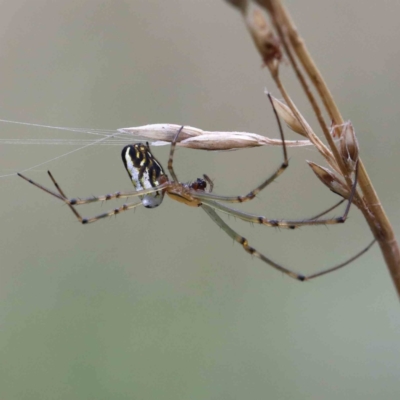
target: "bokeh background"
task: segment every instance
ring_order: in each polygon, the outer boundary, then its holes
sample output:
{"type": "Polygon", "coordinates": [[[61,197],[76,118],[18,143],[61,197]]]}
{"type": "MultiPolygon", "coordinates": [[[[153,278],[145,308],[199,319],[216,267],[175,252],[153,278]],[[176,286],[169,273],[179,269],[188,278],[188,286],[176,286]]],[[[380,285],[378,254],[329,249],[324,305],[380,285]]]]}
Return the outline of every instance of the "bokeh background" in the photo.
{"type": "MultiPolygon", "coordinates": [[[[377,399],[393,399],[400,391],[400,306],[378,247],[344,270],[306,284],[295,282],[245,253],[202,212],[168,200],[155,210],[140,209],[82,228],[66,206],[14,176],[0,179],[0,398],[9,400],[34,399],[377,399]]],[[[239,130],[279,137],[276,124],[264,93],[265,87],[278,95],[237,13],[222,1],[208,0],[139,1],[135,0],[44,1],[1,0],[0,9],[0,118],[50,125],[109,129],[163,122],[185,124],[209,130],[239,130]]],[[[396,232],[400,232],[398,111],[400,94],[399,1],[285,1],[346,118],[351,119],[358,135],[363,159],[396,232]]],[[[310,272],[334,265],[360,250],[371,240],[371,233],[355,208],[344,226],[309,228],[287,232],[224,218],[266,255],[298,271],[310,272]]],[[[178,149],[175,166],[180,180],[192,180],[207,172],[215,181],[215,193],[244,194],[272,172],[282,159],[279,148],[263,148],[233,152],[215,153],[178,149]]],[[[291,167],[279,180],[243,209],[275,218],[305,218],[333,204],[338,198],[317,182],[304,160],[322,161],[313,149],[290,150],[291,167]]],[[[75,197],[131,189],[116,146],[93,146],[26,173],[40,183],[51,185],[45,170],[51,169],[66,192],[75,197]]],[[[23,170],[76,148],[68,146],[0,145],[0,174],[4,175],[23,170]]],[[[1,123],[0,138],[83,138],[72,134],[1,123]]],[[[285,65],[281,70],[292,95],[302,112],[313,121],[310,109],[285,65]]],[[[80,209],[89,216],[109,209],[110,203],[80,209]]],[[[168,146],[153,150],[161,162],[167,163],[168,146]]]]}

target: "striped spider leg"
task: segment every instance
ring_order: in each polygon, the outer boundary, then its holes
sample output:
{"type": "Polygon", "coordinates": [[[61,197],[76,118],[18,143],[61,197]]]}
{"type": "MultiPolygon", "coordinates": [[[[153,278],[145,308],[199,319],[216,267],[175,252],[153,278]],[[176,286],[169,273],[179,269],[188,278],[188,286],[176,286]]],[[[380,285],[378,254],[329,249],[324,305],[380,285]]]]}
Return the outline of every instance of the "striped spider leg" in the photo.
{"type": "Polygon", "coordinates": [[[177,141],[183,125],[178,131],[171,145],[168,163],[168,170],[172,178],[168,178],[161,165],[153,155],[148,144],[140,143],[126,146],[122,151],[122,160],[136,190],[128,192],[118,192],[111,194],[80,199],[67,197],[49,171],[48,173],[58,192],[51,190],[39,184],[20,174],[18,175],[37,187],[66,203],[80,222],[84,224],[95,222],[106,217],[118,214],[142,205],[147,208],[154,208],[160,205],[165,194],[177,201],[192,207],[201,207],[212,220],[224,230],[232,239],[241,244],[245,251],[281,272],[299,281],[309,280],[337,270],[347,265],[365,253],[373,244],[375,240],[354,256],[340,264],[325,270],[307,276],[294,272],[270,259],[248,244],[247,239],[237,233],[224,222],[215,210],[221,211],[249,222],[262,224],[268,226],[292,229],[300,226],[336,224],[345,222],[355,193],[357,182],[358,168],[356,168],[353,185],[345,211],[341,217],[324,219],[320,218],[345,201],[344,199],[335,205],[313,217],[303,220],[277,220],[242,212],[221,203],[240,203],[251,200],[262,190],[284,172],[288,165],[288,160],[282,127],[274,109],[281,135],[284,160],[274,173],[246,195],[242,196],[222,196],[212,193],[213,183],[207,174],[191,183],[180,183],[173,167],[174,154],[177,141]],[[109,211],[90,218],[84,218],[76,211],[75,206],[101,201],[107,201],[120,198],[132,198],[138,196],[141,202],[128,203],[109,211]]]}

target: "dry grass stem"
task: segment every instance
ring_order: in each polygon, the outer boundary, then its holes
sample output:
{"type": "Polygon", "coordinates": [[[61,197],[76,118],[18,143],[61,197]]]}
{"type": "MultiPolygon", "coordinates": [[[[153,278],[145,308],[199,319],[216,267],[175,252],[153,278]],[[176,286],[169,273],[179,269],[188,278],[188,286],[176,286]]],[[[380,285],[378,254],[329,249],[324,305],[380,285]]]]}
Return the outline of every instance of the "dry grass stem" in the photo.
{"type": "MultiPolygon", "coordinates": [[[[215,132],[201,130],[201,129],[188,126],[184,126],[178,139],[178,146],[195,149],[206,150],[231,150],[263,146],[281,146],[283,142],[279,139],[273,139],[253,133],[241,132],[215,132]]],[[[152,145],[160,145],[172,142],[180,126],[175,124],[153,124],[144,126],[118,129],[119,132],[155,141],[152,145]]],[[[312,146],[312,143],[308,140],[284,140],[287,147],[297,147],[312,146]]]]}
{"type": "Polygon", "coordinates": [[[346,197],[351,190],[355,166],[358,165],[358,186],[353,202],[360,209],[379,244],[398,294],[400,297],[400,251],[393,230],[359,156],[359,145],[351,122],[345,123],[328,87],[310,54],[289,13],[280,0],[255,0],[251,2],[247,0],[226,0],[233,6],[237,8],[242,15],[245,24],[264,63],[268,68],[286,104],[282,105],[275,98],[274,103],[280,115],[292,130],[307,137],[324,157],[331,169],[309,162],[310,166],[321,181],[332,190],[346,197]],[[298,110],[281,80],[279,74],[281,60],[286,57],[311,105],[327,144],[325,145],[298,110]],[[310,85],[315,87],[318,99],[311,90],[310,85]],[[266,15],[270,16],[270,21],[267,20],[266,15]]]}

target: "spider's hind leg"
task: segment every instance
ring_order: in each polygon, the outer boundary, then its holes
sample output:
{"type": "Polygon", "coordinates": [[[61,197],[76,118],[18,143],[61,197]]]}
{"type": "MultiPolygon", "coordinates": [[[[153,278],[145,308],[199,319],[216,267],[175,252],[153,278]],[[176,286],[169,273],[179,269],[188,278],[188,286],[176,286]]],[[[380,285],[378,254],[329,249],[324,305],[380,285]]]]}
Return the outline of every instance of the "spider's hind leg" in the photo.
{"type": "Polygon", "coordinates": [[[322,276],[340,269],[351,263],[369,250],[377,239],[375,239],[366,247],[351,258],[340,264],[335,266],[310,275],[305,275],[292,271],[287,268],[280,265],[264,255],[254,248],[250,246],[246,238],[240,235],[224,222],[214,209],[204,204],[202,206],[204,211],[208,214],[211,219],[235,241],[241,244],[244,250],[279,271],[289,276],[294,279],[301,281],[307,281],[322,276]]]}

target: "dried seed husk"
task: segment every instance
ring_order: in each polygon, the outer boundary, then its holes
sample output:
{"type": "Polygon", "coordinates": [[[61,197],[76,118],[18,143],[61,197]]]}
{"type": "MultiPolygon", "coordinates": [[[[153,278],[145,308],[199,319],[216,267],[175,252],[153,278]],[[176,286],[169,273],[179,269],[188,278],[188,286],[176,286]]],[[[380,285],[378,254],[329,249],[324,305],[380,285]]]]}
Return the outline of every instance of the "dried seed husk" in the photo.
{"type": "Polygon", "coordinates": [[[355,169],[356,165],[359,155],[359,146],[352,123],[349,121],[344,124],[341,134],[340,141],[338,148],[343,161],[348,168],[353,172],[355,169]]]}
{"type": "Polygon", "coordinates": [[[350,193],[345,183],[337,173],[319,165],[311,161],[307,160],[307,162],[317,176],[330,190],[339,195],[347,199],[350,193]]]}
{"type": "Polygon", "coordinates": [[[272,99],[276,110],[279,116],[286,124],[291,130],[305,137],[307,137],[307,133],[306,132],[302,126],[288,106],[279,100],[272,96],[271,97],[272,99]]]}

